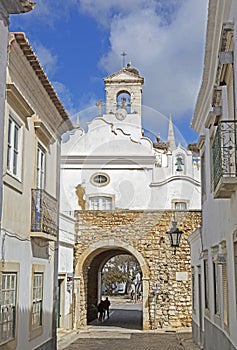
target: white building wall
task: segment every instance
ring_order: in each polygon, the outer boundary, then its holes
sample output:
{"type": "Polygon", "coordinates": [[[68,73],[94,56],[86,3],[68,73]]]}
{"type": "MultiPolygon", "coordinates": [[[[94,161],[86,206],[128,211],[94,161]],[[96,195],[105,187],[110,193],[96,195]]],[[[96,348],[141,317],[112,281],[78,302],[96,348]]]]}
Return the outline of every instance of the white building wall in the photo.
{"type": "MultiPolygon", "coordinates": [[[[234,257],[234,243],[236,239],[237,225],[236,176],[225,174],[225,169],[223,165],[223,173],[219,185],[215,187],[213,180],[215,173],[213,165],[213,154],[214,156],[213,143],[217,130],[217,123],[225,120],[234,121],[235,109],[234,101],[231,96],[233,91],[236,100],[236,90],[232,81],[232,64],[221,64],[218,58],[221,50],[232,51],[235,58],[234,67],[236,75],[236,18],[237,12],[236,1],[223,2],[218,0],[210,0],[207,30],[205,59],[203,79],[196,105],[192,125],[200,135],[201,156],[204,161],[204,168],[202,203],[203,214],[202,231],[202,252],[200,261],[193,259],[192,264],[201,266],[203,282],[205,278],[203,269],[205,260],[208,262],[208,275],[209,279],[208,288],[209,304],[207,308],[203,297],[202,311],[204,330],[204,349],[212,348],[218,350],[224,349],[229,350],[237,349],[236,296],[236,257],[234,257]],[[212,105],[217,105],[220,103],[223,114],[216,116],[212,105]],[[219,103],[216,91],[216,86],[223,92],[219,103]],[[224,187],[224,181],[231,181],[230,187],[224,187]],[[214,281],[219,279],[219,283],[216,289],[214,281]],[[216,307],[215,298],[220,306],[218,311],[216,307]],[[227,288],[225,282],[225,268],[226,272],[227,288]],[[218,186],[222,190],[218,192],[218,186]],[[215,269],[217,273],[216,279],[215,269]]],[[[194,240],[191,244],[191,255],[195,255],[196,246],[194,240]]],[[[193,314],[193,320],[197,324],[196,314],[193,314]]],[[[225,152],[231,152],[231,147],[225,152]]],[[[234,147],[236,147],[236,140],[234,140],[234,147]]]]}
{"type": "MultiPolygon", "coordinates": [[[[8,135],[9,125],[18,125],[14,130],[18,130],[17,161],[17,167],[11,163],[7,164],[8,142],[7,135],[4,139],[3,160],[3,200],[2,221],[0,241],[0,268],[1,302],[3,290],[2,286],[4,274],[12,274],[16,275],[15,298],[15,306],[16,320],[14,332],[3,339],[1,331],[0,344],[1,348],[21,350],[41,349],[48,350],[56,347],[56,290],[55,285],[57,281],[57,251],[55,242],[57,238],[58,216],[57,211],[59,174],[57,167],[59,158],[60,132],[57,126],[62,124],[61,131],[66,132],[68,128],[66,124],[67,119],[70,126],[69,118],[66,113],[59,112],[29,62],[26,56],[31,49],[23,33],[10,34],[10,38],[7,75],[7,89],[5,93],[5,117],[4,134],[8,135]],[[40,274],[43,280],[42,307],[42,319],[39,315],[39,322],[33,324],[32,320],[33,300],[33,284],[35,272],[40,274]],[[42,147],[46,162],[44,174],[45,181],[37,188],[37,152],[38,142],[42,147]],[[47,203],[38,199],[35,211],[32,199],[32,189],[35,194],[37,189],[42,195],[47,203]],[[36,229],[32,228],[32,222],[36,223],[34,217],[47,217],[48,221],[36,229]],[[22,52],[18,39],[27,50],[22,52]]],[[[31,57],[37,65],[37,59],[32,50],[31,57]]],[[[36,72],[44,74],[42,70],[36,72]]],[[[50,82],[46,87],[50,88],[50,82]]]]}
{"type": "Polygon", "coordinates": [[[6,263],[11,262],[15,262],[19,264],[18,293],[17,322],[16,326],[17,328],[18,340],[16,349],[21,350],[21,349],[30,350],[37,347],[37,345],[42,344],[47,340],[49,340],[52,336],[52,320],[53,298],[53,283],[54,259],[53,248],[52,246],[47,260],[33,257],[31,243],[29,238],[19,239],[19,236],[15,236],[8,231],[4,229],[2,231],[2,236],[1,247],[4,255],[1,257],[6,263]],[[39,265],[44,267],[44,285],[46,286],[48,292],[44,291],[45,295],[43,306],[44,322],[43,333],[35,339],[29,339],[29,330],[30,314],[31,310],[28,303],[32,301],[32,265],[39,265]]]}
{"type": "Polygon", "coordinates": [[[58,273],[58,283],[60,290],[59,296],[60,310],[60,323],[58,326],[61,328],[72,329],[73,327],[72,321],[73,299],[73,261],[74,253],[75,233],[74,229],[75,221],[73,217],[61,212],[59,219],[59,250],[58,273]]]}
{"type": "Polygon", "coordinates": [[[204,328],[203,317],[204,289],[204,282],[202,270],[203,270],[202,257],[203,252],[202,243],[202,234],[201,227],[199,227],[187,238],[192,248],[191,251],[191,262],[192,284],[192,329],[193,337],[198,345],[202,348],[203,346],[203,336],[204,328]]]}

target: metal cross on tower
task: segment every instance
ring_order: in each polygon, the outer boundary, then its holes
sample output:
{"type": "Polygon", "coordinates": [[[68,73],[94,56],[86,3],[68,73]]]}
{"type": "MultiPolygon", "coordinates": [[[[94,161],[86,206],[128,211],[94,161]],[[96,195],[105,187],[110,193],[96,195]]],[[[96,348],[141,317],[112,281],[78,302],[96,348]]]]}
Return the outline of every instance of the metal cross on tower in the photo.
{"type": "Polygon", "coordinates": [[[123,67],[125,67],[125,58],[127,55],[127,53],[123,51],[123,53],[121,54],[123,57],[123,67]]]}

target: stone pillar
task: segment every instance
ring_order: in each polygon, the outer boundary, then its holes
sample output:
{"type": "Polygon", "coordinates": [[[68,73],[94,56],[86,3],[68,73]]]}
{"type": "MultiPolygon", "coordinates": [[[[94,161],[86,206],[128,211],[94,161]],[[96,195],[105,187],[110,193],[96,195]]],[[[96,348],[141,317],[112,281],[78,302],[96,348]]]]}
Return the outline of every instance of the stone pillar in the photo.
{"type": "Polygon", "coordinates": [[[143,278],[142,283],[143,281],[143,330],[150,330],[150,325],[149,308],[149,278],[143,278]]]}
{"type": "Polygon", "coordinates": [[[73,291],[73,329],[75,329],[79,328],[80,324],[80,276],[74,276],[73,291]]]}
{"type": "Polygon", "coordinates": [[[98,285],[97,296],[98,304],[102,298],[101,286],[102,282],[102,274],[101,270],[99,270],[98,275],[98,285]]]}

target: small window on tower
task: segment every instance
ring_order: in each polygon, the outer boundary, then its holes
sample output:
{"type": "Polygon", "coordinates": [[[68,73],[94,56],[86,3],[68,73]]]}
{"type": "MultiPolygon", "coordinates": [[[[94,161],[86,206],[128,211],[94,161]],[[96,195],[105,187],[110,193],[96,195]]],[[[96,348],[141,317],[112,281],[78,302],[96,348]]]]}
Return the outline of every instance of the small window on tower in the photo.
{"type": "Polygon", "coordinates": [[[187,203],[185,202],[180,202],[182,201],[178,202],[175,202],[175,209],[178,210],[186,210],[187,208],[187,203]]]}
{"type": "Polygon", "coordinates": [[[92,175],[91,179],[91,183],[95,185],[96,186],[104,186],[108,184],[110,180],[109,176],[107,174],[101,173],[97,173],[93,175],[92,175]]]}

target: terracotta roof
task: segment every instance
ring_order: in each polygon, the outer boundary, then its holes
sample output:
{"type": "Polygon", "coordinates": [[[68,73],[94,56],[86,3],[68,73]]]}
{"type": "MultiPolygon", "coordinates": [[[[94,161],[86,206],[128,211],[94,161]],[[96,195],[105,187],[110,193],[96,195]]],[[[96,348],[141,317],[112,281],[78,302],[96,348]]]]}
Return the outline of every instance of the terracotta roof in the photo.
{"type": "Polygon", "coordinates": [[[154,142],[153,145],[154,148],[164,150],[168,150],[169,146],[169,143],[167,142],[154,142]]]}
{"type": "Polygon", "coordinates": [[[37,57],[29,44],[28,40],[26,38],[24,33],[16,32],[18,33],[10,33],[14,35],[16,41],[35,72],[35,73],[46,91],[51,100],[60,114],[62,118],[66,121],[70,120],[70,118],[55,91],[49,80],[42,67],[37,57]]]}

